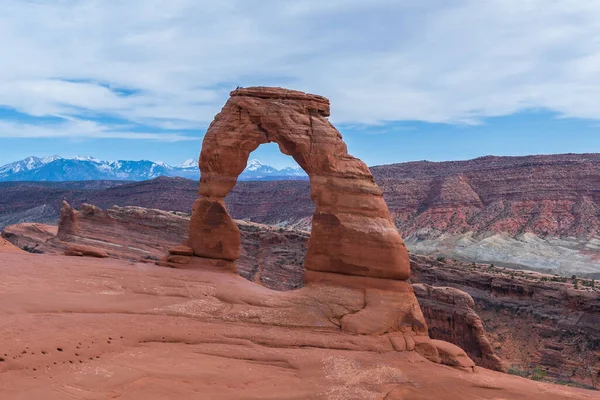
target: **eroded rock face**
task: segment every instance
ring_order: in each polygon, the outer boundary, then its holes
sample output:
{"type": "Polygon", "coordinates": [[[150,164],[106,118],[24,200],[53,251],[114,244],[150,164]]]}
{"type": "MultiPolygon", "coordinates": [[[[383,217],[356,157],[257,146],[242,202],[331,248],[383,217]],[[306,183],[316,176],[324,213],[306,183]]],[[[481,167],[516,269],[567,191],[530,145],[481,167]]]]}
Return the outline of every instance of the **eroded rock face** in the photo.
{"type": "Polygon", "coordinates": [[[451,287],[437,287],[424,284],[412,284],[428,324],[431,337],[435,339],[441,339],[458,345],[467,352],[472,359],[480,366],[499,371],[505,370],[500,359],[496,354],[486,335],[482,320],[474,310],[475,303],[471,296],[465,292],[451,287]]]}
{"type": "Polygon", "coordinates": [[[55,237],[58,230],[56,226],[52,226],[35,223],[21,223],[23,224],[12,225],[3,229],[1,233],[1,236],[17,247],[22,249],[27,247],[30,248],[36,248],[55,237]]]}
{"type": "MultiPolygon", "coordinates": [[[[432,258],[411,254],[413,281],[461,288],[460,292],[446,289],[425,291],[419,290],[420,284],[413,284],[432,339],[448,340],[464,349],[479,366],[494,367],[481,355],[490,354],[486,342],[491,343],[492,349],[502,360],[505,366],[525,370],[531,365],[538,365],[549,372],[549,376],[589,384],[589,372],[586,366],[600,367],[598,362],[599,314],[598,292],[587,289],[581,285],[575,290],[572,282],[562,283],[552,281],[557,277],[493,268],[489,265],[474,267],[470,264],[450,261],[438,262],[432,258]],[[482,320],[487,330],[485,341],[479,333],[477,320],[482,320]],[[469,296],[462,291],[469,292],[475,302],[475,311],[480,317],[474,316],[469,296]],[[571,374],[575,368],[575,376],[569,377],[562,374],[571,374]]],[[[71,236],[69,242],[55,241],[56,227],[37,224],[20,224],[5,228],[1,234],[18,247],[30,246],[47,254],[63,254],[71,243],[92,244],[107,252],[111,258],[125,258],[127,262],[136,261],[153,262],[169,250],[177,256],[191,258],[189,246],[175,246],[185,239],[190,219],[185,214],[133,207],[115,207],[104,211],[92,206],[86,206],[83,213],[75,211],[78,227],[77,236],[71,236]]],[[[285,291],[303,287],[303,262],[309,236],[308,232],[280,228],[243,221],[236,221],[242,234],[242,255],[235,263],[239,275],[266,288],[285,291]]],[[[413,337],[390,337],[395,349],[413,349],[415,345],[413,337]]],[[[363,279],[362,285],[373,285],[373,279],[346,276],[351,279],[363,279]]],[[[395,282],[380,279],[377,282],[395,282]]],[[[423,349],[428,345],[418,345],[423,349]]]]}
{"type": "Polygon", "coordinates": [[[63,200],[62,205],[60,212],[59,227],[58,236],[62,238],[67,237],[76,233],[78,227],[76,215],[77,211],[70,206],[67,202],[63,200]]]}
{"type": "Polygon", "coordinates": [[[190,223],[190,227],[195,227],[189,231],[189,243],[192,250],[195,254],[200,254],[204,257],[234,261],[240,257],[240,246],[241,242],[239,229],[231,217],[227,212],[223,199],[219,198],[215,199],[208,197],[204,197],[197,200],[194,204],[192,211],[192,217],[190,223]]]}
{"type": "Polygon", "coordinates": [[[222,200],[234,186],[238,176],[246,166],[249,154],[263,143],[276,142],[283,153],[292,156],[309,177],[311,198],[316,205],[305,265],[307,270],[366,277],[405,280],[410,276],[410,267],[406,248],[394,225],[380,190],[366,165],[360,159],[350,156],[340,134],[329,122],[329,101],[324,97],[278,88],[248,88],[233,91],[229,100],[211,124],[205,136],[199,163],[201,174],[199,193],[201,197],[196,204],[190,227],[189,244],[196,256],[230,260],[239,255],[238,250],[232,248],[239,240],[239,233],[224,209],[222,200]],[[207,232],[219,232],[218,241],[205,239],[207,232]]]}
{"type": "MultiPolygon", "coordinates": [[[[600,372],[600,293],[597,288],[591,286],[591,281],[579,279],[576,286],[571,279],[529,271],[512,270],[487,264],[470,264],[449,260],[439,262],[432,258],[411,254],[412,272],[411,281],[430,285],[447,286],[469,294],[475,302],[474,309],[486,328],[487,340],[506,367],[520,370],[527,375],[536,366],[546,372],[551,379],[589,384],[590,370],[600,372]]],[[[470,312],[458,302],[455,306],[445,305],[443,301],[455,303],[458,296],[427,296],[417,288],[416,293],[427,320],[432,338],[452,341],[465,349],[476,362],[492,367],[481,358],[487,352],[485,342],[477,339],[477,322],[474,317],[469,317],[470,312]]]]}

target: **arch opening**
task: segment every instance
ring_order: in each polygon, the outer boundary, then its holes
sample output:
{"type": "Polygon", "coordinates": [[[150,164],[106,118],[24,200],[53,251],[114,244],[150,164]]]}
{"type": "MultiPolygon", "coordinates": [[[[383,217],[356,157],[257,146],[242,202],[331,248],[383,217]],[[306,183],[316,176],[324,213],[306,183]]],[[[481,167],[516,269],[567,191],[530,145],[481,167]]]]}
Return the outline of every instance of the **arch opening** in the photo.
{"type": "Polygon", "coordinates": [[[274,155],[279,150],[274,142],[261,145],[250,154],[247,166],[240,176],[236,184],[225,198],[227,210],[236,221],[241,235],[240,257],[234,262],[239,274],[246,279],[271,289],[285,291],[298,289],[304,286],[304,262],[307,250],[311,222],[315,207],[310,199],[308,177],[304,174],[289,155],[274,155]],[[261,163],[267,157],[269,162],[261,163]],[[294,176],[284,176],[292,172],[294,176]]]}

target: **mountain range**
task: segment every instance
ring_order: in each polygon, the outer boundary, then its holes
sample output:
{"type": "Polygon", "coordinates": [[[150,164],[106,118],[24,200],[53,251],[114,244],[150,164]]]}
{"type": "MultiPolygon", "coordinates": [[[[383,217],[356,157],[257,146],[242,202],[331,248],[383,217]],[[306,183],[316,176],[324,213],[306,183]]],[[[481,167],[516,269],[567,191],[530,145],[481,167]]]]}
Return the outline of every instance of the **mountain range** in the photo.
{"type": "MultiPolygon", "coordinates": [[[[163,176],[172,177],[182,177],[195,180],[199,180],[199,170],[196,159],[187,160],[175,167],[161,161],[151,161],[147,160],[133,161],[128,160],[106,161],[91,157],[78,157],[67,158],[56,155],[44,158],[40,158],[32,156],[0,167],[0,181],[52,181],[56,182],[67,181],[108,180],[141,181],[163,176]]],[[[255,159],[248,162],[247,166],[240,176],[239,180],[288,180],[307,179],[306,175],[299,166],[277,169],[255,159]]]]}

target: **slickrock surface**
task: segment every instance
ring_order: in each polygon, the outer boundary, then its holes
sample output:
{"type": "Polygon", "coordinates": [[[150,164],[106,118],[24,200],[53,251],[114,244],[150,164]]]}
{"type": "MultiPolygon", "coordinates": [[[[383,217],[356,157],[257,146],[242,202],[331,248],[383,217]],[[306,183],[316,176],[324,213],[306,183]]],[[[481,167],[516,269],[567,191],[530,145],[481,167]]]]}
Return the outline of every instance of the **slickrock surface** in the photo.
{"type": "Polygon", "coordinates": [[[310,196],[315,205],[311,232],[305,264],[307,270],[375,278],[406,280],[410,274],[407,250],[392,220],[381,191],[375,183],[368,167],[360,160],[349,155],[340,133],[329,122],[329,101],[323,97],[280,88],[257,88],[236,89],[209,127],[204,138],[199,163],[201,173],[199,191],[200,196],[193,206],[188,243],[196,256],[235,261],[239,256],[239,230],[225,209],[224,198],[235,185],[238,177],[247,165],[249,154],[262,144],[276,142],[283,153],[292,156],[310,178],[310,196]]]}
{"type": "Polygon", "coordinates": [[[15,246],[4,238],[0,237],[0,252],[5,253],[15,253],[22,252],[24,251],[15,246]]]}
{"type": "Polygon", "coordinates": [[[0,396],[6,400],[69,399],[209,399],[213,400],[274,399],[372,400],[383,399],[548,399],[552,400],[597,399],[598,393],[536,382],[483,369],[470,373],[430,362],[414,351],[395,351],[389,335],[377,336],[354,335],[341,332],[337,325],[344,314],[356,312],[363,307],[362,290],[343,288],[302,289],[289,292],[272,291],[231,274],[205,266],[202,270],[172,269],[120,260],[41,255],[0,253],[0,396]]]}
{"type": "Polygon", "coordinates": [[[92,257],[99,258],[108,258],[108,253],[102,250],[92,246],[75,244],[71,245],[66,249],[64,254],[68,256],[92,257]]]}

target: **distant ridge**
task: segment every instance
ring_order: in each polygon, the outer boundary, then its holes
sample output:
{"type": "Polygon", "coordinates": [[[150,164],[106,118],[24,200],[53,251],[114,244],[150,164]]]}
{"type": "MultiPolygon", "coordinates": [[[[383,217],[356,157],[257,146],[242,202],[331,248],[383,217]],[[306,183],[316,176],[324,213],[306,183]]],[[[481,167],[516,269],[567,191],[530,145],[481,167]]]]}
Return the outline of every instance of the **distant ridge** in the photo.
{"type": "MultiPolygon", "coordinates": [[[[68,158],[55,155],[49,157],[41,158],[32,156],[0,167],[0,182],[15,181],[32,181],[36,182],[45,181],[57,182],[70,181],[109,180],[143,181],[163,176],[170,177],[180,177],[197,180],[199,179],[199,170],[197,161],[193,159],[187,160],[177,166],[173,166],[161,161],[151,161],[147,160],[133,161],[129,160],[107,161],[87,156],[79,156],[68,158]]],[[[290,167],[279,170],[254,159],[249,162],[247,167],[240,176],[240,180],[288,180],[307,179],[306,174],[298,167],[290,167]]]]}

